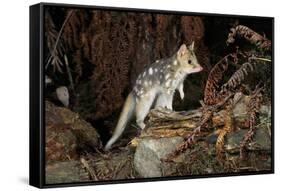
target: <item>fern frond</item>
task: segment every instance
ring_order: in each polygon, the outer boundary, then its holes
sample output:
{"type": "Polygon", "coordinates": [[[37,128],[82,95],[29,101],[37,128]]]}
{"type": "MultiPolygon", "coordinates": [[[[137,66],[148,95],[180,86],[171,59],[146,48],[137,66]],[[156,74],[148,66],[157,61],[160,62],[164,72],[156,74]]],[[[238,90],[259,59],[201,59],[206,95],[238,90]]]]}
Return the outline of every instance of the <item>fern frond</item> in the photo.
{"type": "Polygon", "coordinates": [[[212,105],[218,103],[221,99],[222,101],[222,96],[218,95],[220,86],[219,84],[223,77],[225,72],[228,68],[228,59],[230,56],[231,55],[227,55],[216,64],[212,69],[209,74],[206,84],[204,92],[204,103],[207,105],[212,105]]]}
{"type": "Polygon", "coordinates": [[[230,78],[222,87],[221,93],[222,92],[224,92],[228,90],[233,90],[238,87],[241,83],[249,74],[255,70],[256,64],[255,62],[247,62],[243,64],[242,65],[230,78]]]}
{"type": "Polygon", "coordinates": [[[230,29],[231,32],[229,33],[227,41],[226,40],[227,44],[230,44],[235,42],[235,38],[238,36],[239,36],[245,39],[256,46],[261,49],[271,49],[271,41],[269,40],[265,37],[259,34],[246,26],[240,25],[230,29]]]}

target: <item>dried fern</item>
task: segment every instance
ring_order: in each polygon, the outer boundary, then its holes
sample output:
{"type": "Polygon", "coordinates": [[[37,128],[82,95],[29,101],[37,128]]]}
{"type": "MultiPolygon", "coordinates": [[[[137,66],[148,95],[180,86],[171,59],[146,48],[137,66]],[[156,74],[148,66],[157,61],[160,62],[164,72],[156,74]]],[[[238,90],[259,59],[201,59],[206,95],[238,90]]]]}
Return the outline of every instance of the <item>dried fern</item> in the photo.
{"type": "Polygon", "coordinates": [[[168,27],[170,23],[171,17],[173,16],[169,15],[164,15],[158,14],[154,17],[156,17],[156,33],[157,33],[155,45],[155,54],[157,58],[162,58],[167,56],[167,49],[165,46],[166,35],[165,34],[168,27]]]}
{"type": "Polygon", "coordinates": [[[46,11],[45,16],[45,33],[46,43],[49,53],[49,54],[47,57],[46,62],[45,69],[47,69],[50,63],[54,66],[54,71],[58,70],[58,71],[62,72],[62,68],[63,63],[61,60],[64,50],[63,44],[59,42],[55,42],[57,41],[58,33],[51,17],[48,11],[46,11]],[[53,49],[55,46],[56,44],[56,48],[54,51],[53,49]]]}
{"type": "Polygon", "coordinates": [[[204,95],[204,104],[208,105],[212,105],[217,103],[222,100],[224,96],[219,94],[220,84],[225,72],[228,68],[228,58],[232,55],[227,55],[222,59],[214,66],[210,72],[205,86],[204,95]]]}
{"type": "Polygon", "coordinates": [[[251,95],[250,100],[247,106],[247,111],[249,115],[249,118],[247,122],[246,123],[249,128],[248,132],[245,134],[243,139],[240,144],[240,158],[243,159],[244,159],[246,154],[245,151],[246,145],[252,138],[255,132],[255,127],[257,119],[257,115],[258,115],[261,104],[263,97],[261,91],[262,93],[263,88],[257,85],[255,90],[253,91],[251,95]]]}
{"type": "Polygon", "coordinates": [[[222,87],[221,90],[222,88],[221,92],[225,92],[229,90],[233,90],[238,87],[241,83],[249,74],[255,70],[256,63],[252,62],[247,62],[243,64],[242,65],[230,78],[222,87]]]}
{"type": "MultiPolygon", "coordinates": [[[[65,26],[73,14],[75,12],[72,10],[70,10],[67,15],[65,20],[62,25],[57,35],[56,36],[56,40],[53,45],[52,43],[52,47],[50,50],[50,55],[47,60],[46,62],[45,69],[47,69],[50,63],[52,66],[53,64],[54,70],[57,69],[58,69],[58,71],[62,72],[61,67],[63,66],[63,62],[61,61],[61,57],[63,57],[62,52],[60,48],[62,45],[60,40],[65,26]]],[[[49,17],[49,21],[51,24],[51,20],[49,17]]],[[[47,15],[46,18],[48,18],[47,15]]]]}
{"type": "Polygon", "coordinates": [[[182,16],[181,19],[181,25],[184,38],[186,43],[188,44],[192,42],[193,41],[195,41],[196,45],[198,43],[199,45],[200,40],[203,38],[205,29],[204,30],[204,25],[202,20],[201,17],[186,16],[182,16]]]}
{"type": "Polygon", "coordinates": [[[259,34],[246,26],[240,25],[230,29],[231,32],[229,33],[227,41],[226,40],[227,44],[230,44],[235,42],[235,38],[238,36],[245,38],[248,41],[252,44],[256,45],[258,48],[263,49],[271,49],[271,41],[269,40],[265,37],[259,34]]]}
{"type": "Polygon", "coordinates": [[[224,126],[219,132],[215,147],[216,149],[216,156],[219,161],[222,161],[223,157],[222,152],[223,154],[224,146],[224,142],[225,136],[233,129],[233,125],[232,118],[233,120],[232,111],[232,106],[230,103],[226,108],[226,112],[224,118],[224,126]]]}
{"type": "Polygon", "coordinates": [[[162,160],[167,162],[171,162],[180,154],[184,152],[194,144],[196,140],[195,141],[196,136],[200,133],[202,128],[207,128],[208,126],[209,121],[212,119],[214,112],[216,112],[222,107],[226,104],[233,95],[234,94],[231,94],[226,97],[220,102],[215,105],[207,106],[209,105],[204,105],[202,109],[202,115],[200,124],[190,133],[189,133],[186,135],[184,135],[185,141],[184,141],[180,144],[177,146],[176,150],[169,154],[168,154],[166,158],[162,159],[162,160]]]}

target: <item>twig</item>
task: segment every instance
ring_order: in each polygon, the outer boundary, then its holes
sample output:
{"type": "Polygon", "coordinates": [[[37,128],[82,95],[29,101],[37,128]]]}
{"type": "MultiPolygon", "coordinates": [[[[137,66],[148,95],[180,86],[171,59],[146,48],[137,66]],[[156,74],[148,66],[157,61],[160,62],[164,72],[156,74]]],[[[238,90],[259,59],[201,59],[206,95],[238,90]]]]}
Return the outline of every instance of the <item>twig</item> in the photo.
{"type": "Polygon", "coordinates": [[[272,62],[272,60],[270,59],[262,58],[256,57],[252,57],[249,59],[259,60],[267,62],[272,62]]]}
{"type": "Polygon", "coordinates": [[[55,57],[55,52],[59,41],[62,34],[64,28],[66,24],[73,14],[74,12],[74,10],[70,10],[70,11],[65,20],[64,23],[63,23],[61,28],[58,34],[55,44],[51,53],[51,54],[50,58],[49,58],[47,63],[45,67],[45,69],[47,69],[52,59],[52,57],[55,57]]]}
{"type": "Polygon", "coordinates": [[[85,169],[87,170],[92,180],[97,180],[98,181],[99,180],[97,176],[89,166],[88,162],[82,157],[80,160],[80,161],[85,169]]]}
{"type": "Polygon", "coordinates": [[[68,56],[64,55],[65,63],[67,71],[67,72],[69,79],[71,88],[75,94],[74,86],[73,81],[73,80],[70,69],[67,57],[68,56]]]}
{"type": "Polygon", "coordinates": [[[116,179],[116,177],[118,173],[119,172],[124,168],[127,163],[129,159],[128,159],[124,162],[120,161],[118,164],[118,165],[114,170],[113,174],[112,179],[116,179]]]}

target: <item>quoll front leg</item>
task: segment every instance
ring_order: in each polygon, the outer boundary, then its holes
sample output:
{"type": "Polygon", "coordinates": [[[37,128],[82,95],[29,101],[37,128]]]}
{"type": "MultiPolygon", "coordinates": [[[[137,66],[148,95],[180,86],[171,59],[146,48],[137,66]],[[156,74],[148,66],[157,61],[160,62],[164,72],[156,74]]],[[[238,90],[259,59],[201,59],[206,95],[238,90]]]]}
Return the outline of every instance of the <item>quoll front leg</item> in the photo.
{"type": "Polygon", "coordinates": [[[169,94],[170,93],[160,93],[162,94],[158,95],[157,100],[155,106],[155,108],[160,107],[166,108],[172,110],[173,110],[172,106],[173,98],[173,93],[169,94]]]}
{"type": "Polygon", "coordinates": [[[183,100],[184,98],[183,83],[182,82],[177,89],[179,91],[181,99],[183,100]]]}

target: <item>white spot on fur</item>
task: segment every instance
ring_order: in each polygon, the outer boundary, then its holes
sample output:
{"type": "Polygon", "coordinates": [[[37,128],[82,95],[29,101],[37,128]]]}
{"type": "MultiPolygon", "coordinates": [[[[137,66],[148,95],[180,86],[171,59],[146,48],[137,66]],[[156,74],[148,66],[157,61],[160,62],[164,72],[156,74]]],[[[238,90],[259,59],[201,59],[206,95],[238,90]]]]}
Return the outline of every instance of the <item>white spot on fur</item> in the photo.
{"type": "Polygon", "coordinates": [[[168,87],[170,86],[171,82],[171,80],[168,80],[165,82],[165,86],[168,87]]]}
{"type": "Polygon", "coordinates": [[[167,65],[166,68],[170,68],[171,66],[172,65],[167,65]]]}
{"type": "Polygon", "coordinates": [[[149,68],[149,74],[152,75],[153,73],[153,69],[151,68],[149,68]]]}
{"type": "Polygon", "coordinates": [[[156,74],[158,71],[158,69],[156,67],[154,71],[155,71],[156,74]]]}
{"type": "Polygon", "coordinates": [[[145,70],[142,76],[144,77],[146,75],[146,71],[145,70]]]}
{"type": "Polygon", "coordinates": [[[169,96],[170,94],[171,96],[174,91],[170,89],[168,91],[169,96]]]}
{"type": "Polygon", "coordinates": [[[147,86],[148,85],[147,81],[144,81],[144,85],[147,86]]]}
{"type": "Polygon", "coordinates": [[[160,60],[156,60],[156,63],[160,62],[158,61],[160,60]]]}
{"type": "Polygon", "coordinates": [[[177,65],[179,63],[175,60],[173,63],[173,65],[177,65]]]}
{"type": "Polygon", "coordinates": [[[139,84],[141,84],[141,80],[137,80],[137,84],[141,85],[139,84]]]}
{"type": "Polygon", "coordinates": [[[165,75],[165,79],[167,80],[170,76],[169,72],[168,74],[165,75]]]}

